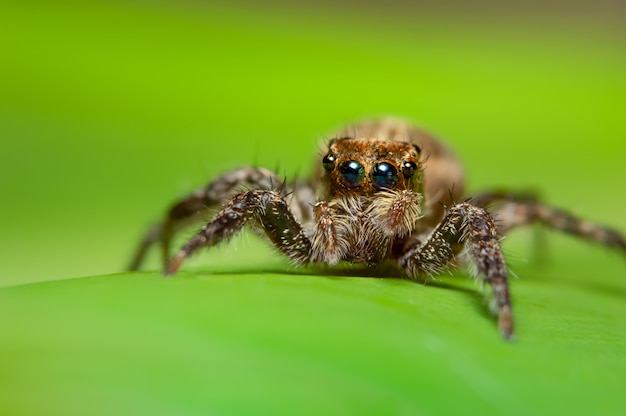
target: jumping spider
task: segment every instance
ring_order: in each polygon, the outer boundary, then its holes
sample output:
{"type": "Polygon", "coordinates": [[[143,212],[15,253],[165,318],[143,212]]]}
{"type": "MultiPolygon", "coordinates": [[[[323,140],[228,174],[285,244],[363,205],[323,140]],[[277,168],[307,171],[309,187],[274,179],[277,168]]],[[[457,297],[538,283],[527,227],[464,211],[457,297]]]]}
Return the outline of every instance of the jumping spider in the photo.
{"type": "Polygon", "coordinates": [[[464,197],[464,175],[459,161],[443,144],[424,132],[396,119],[384,119],[354,125],[334,135],[317,168],[317,176],[309,182],[283,183],[275,173],[262,168],[246,167],[228,172],[171,207],[162,223],[151,229],[141,243],[129,269],[139,269],[149,246],[160,243],[165,275],[175,274],[186,259],[200,248],[214,246],[229,238],[246,225],[267,238],[278,250],[298,264],[321,263],[333,265],[341,261],[368,265],[392,264],[408,277],[430,276],[468,262],[477,278],[488,283],[493,291],[493,308],[498,317],[499,330],[505,339],[513,338],[514,328],[506,265],[500,245],[501,236],[514,227],[538,222],[550,227],[626,252],[626,241],[620,233],[575,217],[561,210],[544,205],[528,195],[487,192],[468,199],[464,197]],[[184,227],[202,221],[207,209],[223,208],[170,259],[170,243],[173,235],[184,227]]]}

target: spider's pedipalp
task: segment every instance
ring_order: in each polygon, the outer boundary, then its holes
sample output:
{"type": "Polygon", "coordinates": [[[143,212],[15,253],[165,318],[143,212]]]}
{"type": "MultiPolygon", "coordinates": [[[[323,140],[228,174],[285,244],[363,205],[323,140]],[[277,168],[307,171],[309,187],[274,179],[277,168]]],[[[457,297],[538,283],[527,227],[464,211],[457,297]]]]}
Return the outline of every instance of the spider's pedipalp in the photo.
{"type": "Polygon", "coordinates": [[[376,223],[380,224],[380,228],[385,236],[390,237],[405,237],[411,233],[422,216],[422,206],[423,196],[416,192],[410,190],[398,191],[400,192],[385,191],[381,191],[376,198],[367,209],[367,213],[376,223]]]}

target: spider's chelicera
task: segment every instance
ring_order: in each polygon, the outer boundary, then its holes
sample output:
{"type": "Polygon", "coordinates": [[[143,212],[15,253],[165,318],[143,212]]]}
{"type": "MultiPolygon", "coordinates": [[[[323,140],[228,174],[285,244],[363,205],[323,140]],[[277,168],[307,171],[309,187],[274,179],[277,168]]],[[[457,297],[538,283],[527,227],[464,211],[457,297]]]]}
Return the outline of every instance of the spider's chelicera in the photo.
{"type": "Polygon", "coordinates": [[[507,268],[500,244],[501,237],[512,228],[537,222],[625,252],[626,242],[621,234],[611,229],[579,219],[564,211],[543,205],[530,195],[486,191],[471,198],[464,197],[464,174],[458,159],[443,144],[424,132],[400,120],[384,119],[356,124],[334,135],[318,166],[315,178],[309,182],[284,183],[274,172],[261,168],[246,167],[230,171],[171,207],[164,221],[150,230],[141,242],[130,269],[139,269],[149,246],[160,242],[165,275],[175,274],[187,258],[201,248],[213,246],[227,239],[247,225],[265,237],[281,252],[299,264],[320,263],[333,265],[343,261],[368,265],[392,264],[408,277],[431,276],[466,263],[478,278],[491,286],[493,294],[493,311],[497,314],[500,332],[506,340],[512,337],[514,328],[509,291],[507,268]],[[182,228],[201,221],[207,211],[217,207],[222,209],[170,259],[170,245],[173,235],[182,228]]]}

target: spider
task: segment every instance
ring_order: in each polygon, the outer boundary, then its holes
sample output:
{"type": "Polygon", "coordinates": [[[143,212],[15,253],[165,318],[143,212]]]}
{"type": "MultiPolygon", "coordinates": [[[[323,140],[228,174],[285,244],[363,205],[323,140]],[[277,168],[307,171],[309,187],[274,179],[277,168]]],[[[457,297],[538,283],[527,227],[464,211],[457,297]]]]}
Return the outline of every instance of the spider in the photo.
{"type": "Polygon", "coordinates": [[[532,195],[497,192],[485,192],[468,199],[464,194],[464,172],[456,156],[443,144],[432,136],[402,120],[386,118],[357,123],[333,135],[311,181],[284,182],[274,173],[264,168],[244,167],[226,173],[171,207],[162,223],[149,230],[142,240],[130,266],[131,271],[139,268],[150,245],[160,243],[165,276],[175,274],[187,258],[201,248],[214,246],[228,239],[247,225],[266,238],[282,253],[299,265],[318,263],[334,265],[341,261],[371,266],[390,265],[407,278],[422,278],[437,275],[446,269],[469,265],[477,279],[491,286],[491,308],[497,316],[500,334],[507,340],[514,336],[514,325],[508,281],[508,271],[501,247],[501,239],[510,229],[536,222],[626,252],[626,239],[617,231],[577,218],[566,212],[540,203],[532,195]],[[203,220],[209,209],[222,209],[170,259],[170,247],[173,236],[183,228],[203,220]]]}

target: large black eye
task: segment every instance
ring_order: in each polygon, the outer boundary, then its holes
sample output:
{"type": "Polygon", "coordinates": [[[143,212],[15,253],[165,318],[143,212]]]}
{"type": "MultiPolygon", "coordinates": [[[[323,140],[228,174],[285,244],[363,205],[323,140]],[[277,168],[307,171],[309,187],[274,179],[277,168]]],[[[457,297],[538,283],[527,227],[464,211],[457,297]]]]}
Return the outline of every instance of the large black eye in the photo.
{"type": "Polygon", "coordinates": [[[416,163],[412,162],[404,162],[402,166],[402,174],[403,174],[405,178],[410,178],[414,175],[417,170],[417,166],[416,163]]]}
{"type": "Polygon", "coordinates": [[[364,177],[364,168],[359,162],[351,160],[345,162],[339,167],[339,171],[341,174],[341,180],[343,184],[349,187],[355,187],[360,185],[364,177]]]}
{"type": "Polygon", "coordinates": [[[322,163],[325,170],[328,171],[332,170],[334,168],[336,160],[336,156],[332,154],[328,154],[322,159],[322,163]]]}
{"type": "Polygon", "coordinates": [[[394,186],[398,181],[398,177],[396,168],[392,165],[388,163],[383,162],[376,165],[375,166],[372,172],[372,177],[375,185],[379,188],[390,188],[394,186]]]}

